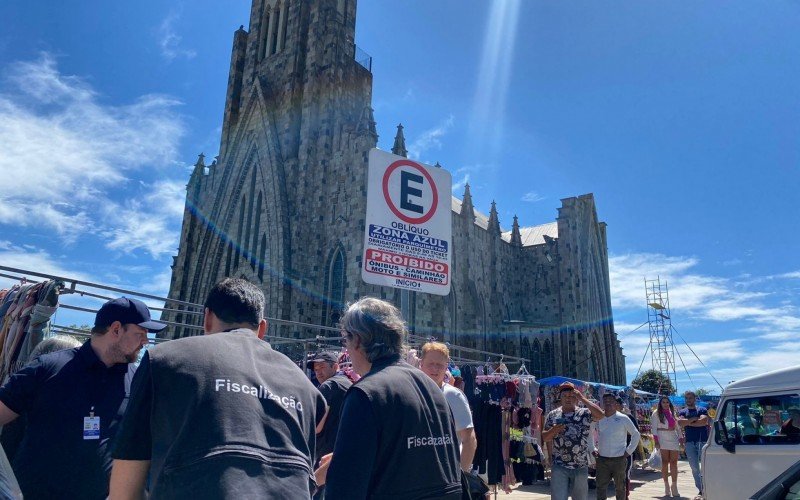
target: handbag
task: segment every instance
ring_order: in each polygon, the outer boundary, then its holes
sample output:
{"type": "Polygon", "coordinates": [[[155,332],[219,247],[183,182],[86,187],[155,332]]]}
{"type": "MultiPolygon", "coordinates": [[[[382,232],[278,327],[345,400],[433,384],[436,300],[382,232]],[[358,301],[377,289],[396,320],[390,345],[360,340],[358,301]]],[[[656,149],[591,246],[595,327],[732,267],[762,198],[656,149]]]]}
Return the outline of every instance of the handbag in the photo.
{"type": "Polygon", "coordinates": [[[647,460],[647,465],[654,469],[661,469],[662,463],[661,455],[658,449],[654,449],[647,460]]]}
{"type": "Polygon", "coordinates": [[[484,500],[490,489],[486,482],[477,475],[467,473],[461,470],[462,500],[484,500]]]}

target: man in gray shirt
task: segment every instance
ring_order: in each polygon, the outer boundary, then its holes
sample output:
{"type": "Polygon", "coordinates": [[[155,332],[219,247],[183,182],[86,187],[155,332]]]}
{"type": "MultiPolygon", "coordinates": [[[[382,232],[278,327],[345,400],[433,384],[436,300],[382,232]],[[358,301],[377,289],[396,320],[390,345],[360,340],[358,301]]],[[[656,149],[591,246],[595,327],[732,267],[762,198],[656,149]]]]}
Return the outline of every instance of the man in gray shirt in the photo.
{"type": "Polygon", "coordinates": [[[454,419],[461,448],[461,455],[460,462],[462,470],[469,473],[472,468],[472,463],[477,446],[477,442],[471,413],[467,399],[463,392],[457,388],[443,382],[446,374],[449,361],[449,349],[445,344],[437,342],[428,342],[421,348],[421,356],[420,369],[432,379],[442,390],[450,408],[454,419]]]}

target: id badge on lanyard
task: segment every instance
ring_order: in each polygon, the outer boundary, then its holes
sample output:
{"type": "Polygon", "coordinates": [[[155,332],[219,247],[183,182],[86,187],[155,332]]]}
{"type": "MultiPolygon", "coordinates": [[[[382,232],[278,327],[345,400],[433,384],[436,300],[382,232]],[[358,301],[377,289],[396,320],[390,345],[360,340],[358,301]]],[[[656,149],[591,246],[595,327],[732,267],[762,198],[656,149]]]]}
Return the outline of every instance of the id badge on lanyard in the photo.
{"type": "Polygon", "coordinates": [[[83,440],[100,440],[100,417],[94,415],[94,407],[92,407],[88,417],[84,417],[83,422],[83,440]]]}

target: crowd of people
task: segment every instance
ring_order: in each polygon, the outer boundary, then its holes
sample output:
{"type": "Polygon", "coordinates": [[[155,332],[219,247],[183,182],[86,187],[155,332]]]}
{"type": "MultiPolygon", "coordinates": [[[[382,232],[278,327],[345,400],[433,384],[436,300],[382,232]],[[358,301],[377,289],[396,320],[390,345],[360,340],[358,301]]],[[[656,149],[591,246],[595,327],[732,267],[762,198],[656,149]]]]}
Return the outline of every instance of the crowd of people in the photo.
{"type": "MultiPolygon", "coordinates": [[[[97,313],[90,339],[80,346],[47,339],[35,353],[35,358],[0,387],[0,424],[4,425],[3,441],[24,498],[138,499],[171,498],[460,499],[469,494],[477,440],[467,396],[447,381],[450,355],[447,345],[432,341],[421,347],[418,368],[403,361],[406,326],[396,306],[369,296],[348,306],[340,321],[341,342],[359,379],[355,384],[341,372],[338,353],[321,351],[306,362],[318,385],[312,384],[303,369],[262,340],[267,330],[264,294],[245,279],[228,279],[215,285],[204,302],[204,335],[173,340],[148,349],[136,364],[150,334],[167,326],[152,319],[145,303],[125,297],[107,301],[97,313]]],[[[605,392],[599,406],[568,382],[559,386],[559,406],[546,415],[541,436],[549,457],[552,499],[587,499],[589,460],[594,462],[597,498],[603,500],[612,479],[617,500],[629,498],[632,456],[641,439],[637,424],[617,394],[605,392]]],[[[660,456],[666,495],[678,496],[676,462],[680,448],[685,448],[697,488],[701,490],[700,449],[708,437],[708,414],[687,391],[685,408],[677,413],[668,397],[661,398],[650,423],[660,456]]],[[[798,428],[794,417],[786,424],[798,428]]]]}

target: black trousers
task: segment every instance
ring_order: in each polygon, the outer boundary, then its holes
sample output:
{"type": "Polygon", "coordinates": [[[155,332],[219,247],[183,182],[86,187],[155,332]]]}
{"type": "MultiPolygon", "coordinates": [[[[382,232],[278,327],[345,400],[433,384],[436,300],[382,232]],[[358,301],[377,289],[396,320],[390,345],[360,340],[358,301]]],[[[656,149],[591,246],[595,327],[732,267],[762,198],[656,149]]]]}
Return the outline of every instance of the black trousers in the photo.
{"type": "Polygon", "coordinates": [[[611,479],[614,478],[616,497],[617,500],[625,500],[626,496],[626,492],[627,466],[628,462],[627,457],[623,456],[619,457],[606,457],[598,456],[596,462],[596,491],[598,500],[605,500],[607,497],[607,490],[611,479]]]}

